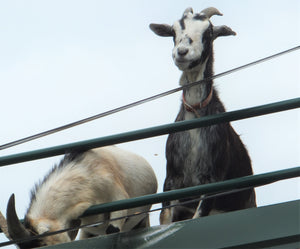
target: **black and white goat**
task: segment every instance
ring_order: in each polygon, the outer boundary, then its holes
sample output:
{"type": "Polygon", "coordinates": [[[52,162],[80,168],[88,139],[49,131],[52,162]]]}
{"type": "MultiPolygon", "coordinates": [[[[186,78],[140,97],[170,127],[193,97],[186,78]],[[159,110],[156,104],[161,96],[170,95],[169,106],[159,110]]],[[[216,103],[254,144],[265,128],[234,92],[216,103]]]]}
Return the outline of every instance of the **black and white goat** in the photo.
{"type": "MultiPolygon", "coordinates": [[[[166,146],[167,174],[164,185],[164,191],[166,191],[203,184],[221,181],[253,174],[250,159],[247,151],[240,138],[228,122],[169,135],[166,146]]],[[[160,36],[173,37],[174,41],[174,47],[172,53],[173,59],[177,67],[183,72],[179,82],[181,86],[213,76],[213,41],[220,36],[236,35],[228,26],[213,26],[209,18],[214,15],[223,15],[215,8],[211,7],[194,14],[192,8],[186,9],[181,19],[175,22],[172,26],[165,24],[150,24],[150,29],[160,36]]],[[[161,223],[164,224],[176,221],[204,216],[217,212],[223,212],[247,208],[256,206],[255,193],[252,189],[246,191],[205,200],[199,203],[184,205],[167,209],[161,213],[161,223]]],[[[183,90],[181,109],[175,121],[187,120],[224,112],[225,108],[219,98],[217,92],[213,86],[213,81],[209,80],[204,83],[183,90]]],[[[170,204],[166,201],[163,206],[170,204]]]]}
{"type": "MultiPolygon", "coordinates": [[[[157,181],[154,171],[145,159],[135,154],[123,150],[117,147],[110,146],[79,153],[71,153],[66,155],[58,165],[54,167],[41,183],[37,184],[32,192],[30,205],[25,216],[25,225],[21,224],[16,214],[14,195],[12,195],[8,203],[7,210],[7,217],[8,229],[11,239],[27,238],[32,236],[74,227],[95,222],[121,217],[140,212],[148,211],[151,205],[131,209],[112,212],[111,213],[79,218],[87,208],[94,204],[98,204],[155,193],[157,190],[157,181]]],[[[97,226],[82,228],[80,236],[81,239],[104,234],[121,231],[121,232],[149,226],[149,216],[145,214],[123,219],[114,220],[97,226]]],[[[71,241],[76,237],[78,230],[74,232],[63,233],[46,237],[40,240],[36,240],[25,243],[19,244],[20,248],[31,248],[71,241]]]]}

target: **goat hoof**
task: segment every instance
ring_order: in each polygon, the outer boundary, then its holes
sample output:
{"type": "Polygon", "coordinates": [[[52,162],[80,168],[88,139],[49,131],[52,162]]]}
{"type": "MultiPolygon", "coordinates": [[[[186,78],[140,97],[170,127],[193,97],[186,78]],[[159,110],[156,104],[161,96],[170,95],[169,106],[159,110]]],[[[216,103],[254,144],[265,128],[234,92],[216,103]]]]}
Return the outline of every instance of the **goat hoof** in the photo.
{"type": "Polygon", "coordinates": [[[118,227],[114,227],[114,226],[110,224],[107,228],[106,230],[106,234],[110,234],[120,232],[120,229],[118,227]]]}

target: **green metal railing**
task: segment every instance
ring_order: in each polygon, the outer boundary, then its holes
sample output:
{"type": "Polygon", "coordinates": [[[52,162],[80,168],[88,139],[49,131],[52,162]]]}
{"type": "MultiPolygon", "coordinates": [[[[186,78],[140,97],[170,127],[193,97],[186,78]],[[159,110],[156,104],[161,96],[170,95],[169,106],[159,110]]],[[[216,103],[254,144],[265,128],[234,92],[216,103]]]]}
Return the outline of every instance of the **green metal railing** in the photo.
{"type": "Polygon", "coordinates": [[[150,204],[160,203],[164,201],[169,201],[203,195],[218,193],[226,191],[242,189],[250,187],[256,187],[261,186],[283,180],[298,177],[300,176],[300,167],[293,168],[255,175],[238,178],[221,182],[213,183],[192,187],[154,194],[139,197],[128,199],[121,200],[103,204],[93,206],[89,208],[83,213],[82,217],[103,213],[138,207],[150,204]]]}
{"type": "MultiPolygon", "coordinates": [[[[196,128],[227,122],[288,110],[300,107],[300,98],[293,99],[254,107],[250,108],[213,115],[187,121],[183,121],[135,131],[104,137],[63,145],[37,150],[18,154],[0,157],[0,166],[6,166],[12,164],[49,157],[64,154],[69,151],[74,150],[83,150],[137,140],[181,131],[196,128]]],[[[159,203],[163,201],[168,201],[195,196],[218,193],[226,191],[235,190],[251,187],[256,187],[282,180],[300,176],[300,167],[288,169],[262,174],[238,178],[221,182],[181,189],[123,200],[93,206],[86,210],[82,216],[86,216],[136,207],[151,204],[159,203]]]]}
{"type": "MultiPolygon", "coordinates": [[[[225,181],[181,189],[160,193],[148,195],[143,196],[134,198],[126,199],[121,200],[92,206],[85,211],[81,217],[91,216],[92,215],[115,211],[126,209],[133,208],[141,206],[160,203],[164,201],[169,201],[192,197],[197,196],[218,193],[222,193],[226,191],[242,189],[250,187],[256,187],[261,186],[273,183],[282,180],[294,178],[300,176],[300,167],[298,167],[261,174],[243,177],[225,181]]],[[[0,234],[2,231],[0,228],[0,234]]]]}
{"type": "Polygon", "coordinates": [[[6,156],[0,157],[0,166],[4,166],[12,164],[54,156],[61,155],[73,150],[85,150],[103,146],[111,145],[157,136],[173,133],[185,130],[218,124],[224,122],[229,122],[277,112],[298,108],[300,107],[300,98],[287,100],[278,102],[235,111],[227,112],[199,118],[187,121],[182,121],[140,130],[103,137],[79,142],[62,145],[38,150],[6,156]]]}

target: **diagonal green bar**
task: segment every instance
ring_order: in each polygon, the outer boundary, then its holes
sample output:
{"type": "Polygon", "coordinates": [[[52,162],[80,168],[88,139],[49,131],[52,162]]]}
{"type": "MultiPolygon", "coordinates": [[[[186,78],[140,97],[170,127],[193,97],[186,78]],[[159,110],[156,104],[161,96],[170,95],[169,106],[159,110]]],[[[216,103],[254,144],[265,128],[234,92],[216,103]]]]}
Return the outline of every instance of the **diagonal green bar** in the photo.
{"type": "Polygon", "coordinates": [[[238,178],[221,182],[214,183],[202,185],[181,189],[155,194],[117,201],[103,204],[95,205],[86,210],[82,216],[82,217],[102,213],[137,207],[150,204],[154,204],[159,203],[163,201],[169,201],[196,196],[221,192],[249,187],[256,187],[275,182],[281,180],[293,178],[300,176],[300,167],[293,168],[266,173],[255,175],[238,178]]]}
{"type": "Polygon", "coordinates": [[[78,142],[32,151],[6,156],[0,157],[0,166],[4,166],[12,164],[54,156],[61,155],[73,150],[85,150],[94,148],[104,146],[122,143],[140,139],[163,135],[167,134],[211,125],[226,122],[234,121],[268,114],[298,108],[300,107],[300,98],[287,100],[278,102],[234,111],[217,114],[187,121],[183,121],[139,130],[130,132],[124,133],[78,142]]]}

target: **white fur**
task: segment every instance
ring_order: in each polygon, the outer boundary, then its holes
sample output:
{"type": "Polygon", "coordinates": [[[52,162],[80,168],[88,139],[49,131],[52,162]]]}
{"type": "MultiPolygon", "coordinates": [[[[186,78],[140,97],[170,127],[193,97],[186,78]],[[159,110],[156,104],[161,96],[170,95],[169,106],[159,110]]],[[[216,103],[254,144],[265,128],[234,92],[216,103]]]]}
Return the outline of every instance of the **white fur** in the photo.
{"type": "Polygon", "coordinates": [[[179,21],[178,21],[173,24],[173,28],[176,34],[175,45],[172,51],[173,60],[178,68],[183,71],[186,71],[188,67],[190,62],[199,59],[201,55],[203,50],[202,37],[203,32],[208,28],[209,24],[209,20],[201,21],[197,21],[192,19],[192,15],[193,14],[189,13],[188,18],[184,19],[185,29],[181,28],[179,21]],[[188,53],[182,58],[178,53],[178,49],[181,48],[188,49],[188,53]],[[191,44],[188,39],[192,39],[193,41],[191,44]]]}
{"type": "MultiPolygon", "coordinates": [[[[74,161],[56,171],[40,186],[36,193],[36,199],[32,201],[32,204],[27,214],[28,219],[32,225],[40,233],[62,229],[69,227],[72,220],[76,220],[86,209],[92,205],[115,201],[155,193],[157,189],[157,181],[153,170],[145,159],[137,155],[113,146],[89,150],[81,161],[74,161]]],[[[109,224],[120,229],[120,231],[129,231],[143,219],[149,217],[141,215],[127,220],[123,219],[105,223],[97,227],[84,228],[81,235],[81,239],[91,234],[94,235],[104,234],[109,224]]],[[[126,215],[149,210],[151,205],[133,209],[117,211],[110,214],[110,218],[115,218],[126,215]]],[[[47,237],[46,245],[70,241],[67,236],[57,235],[47,237]]],[[[82,224],[88,224],[93,222],[100,221],[107,217],[103,214],[81,219],[82,224]]]]}
{"type": "MultiPolygon", "coordinates": [[[[192,71],[186,71],[182,73],[180,80],[180,85],[183,86],[189,84],[189,83],[199,81],[204,79],[204,71],[206,66],[207,60],[202,64],[196,68],[198,70],[192,71]]],[[[186,89],[185,96],[186,101],[191,105],[193,105],[200,102],[198,101],[201,100],[201,101],[207,97],[204,93],[203,88],[206,87],[201,84],[186,89]]],[[[189,112],[185,112],[185,120],[190,120],[195,118],[195,117],[194,113],[189,112]]]]}

